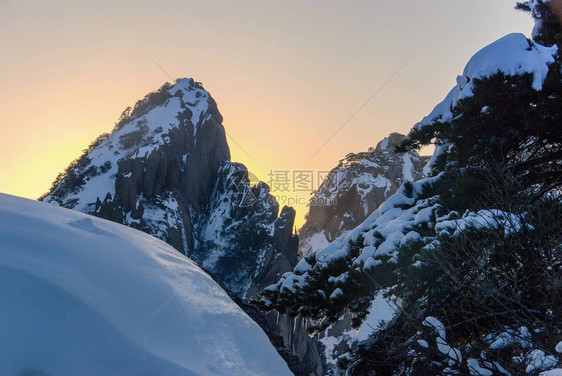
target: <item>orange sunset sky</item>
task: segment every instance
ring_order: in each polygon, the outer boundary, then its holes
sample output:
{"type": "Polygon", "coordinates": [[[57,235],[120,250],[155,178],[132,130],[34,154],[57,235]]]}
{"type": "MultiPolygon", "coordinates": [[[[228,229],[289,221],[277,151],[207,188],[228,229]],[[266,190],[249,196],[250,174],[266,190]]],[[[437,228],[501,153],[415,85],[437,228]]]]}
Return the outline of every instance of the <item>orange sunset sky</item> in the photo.
{"type": "MultiPolygon", "coordinates": [[[[394,1],[362,0],[295,0],[121,1],[55,1],[1,0],[0,8],[0,192],[36,198],[47,190],[56,176],[101,133],[110,131],[123,110],[173,77],[192,77],[203,84],[215,99],[224,118],[233,160],[246,164],[253,173],[267,183],[269,170],[329,170],[349,152],[364,151],[394,130],[405,133],[445,97],[470,57],[479,49],[510,32],[531,33],[532,21],[527,15],[513,10],[515,0],[398,0],[394,1]],[[342,124],[410,58],[409,62],[313,159],[309,158],[342,124]]],[[[302,225],[309,193],[299,193],[297,226],[302,225]]]]}

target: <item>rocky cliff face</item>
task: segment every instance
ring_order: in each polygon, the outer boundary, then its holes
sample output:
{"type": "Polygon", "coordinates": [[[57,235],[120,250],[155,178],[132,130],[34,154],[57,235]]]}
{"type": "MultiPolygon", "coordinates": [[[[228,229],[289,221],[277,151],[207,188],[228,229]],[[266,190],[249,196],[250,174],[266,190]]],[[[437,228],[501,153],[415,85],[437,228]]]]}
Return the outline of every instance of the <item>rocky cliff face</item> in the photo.
{"type": "MultiPolygon", "coordinates": [[[[191,79],[180,79],[173,85],[167,84],[138,102],[133,109],[126,110],[111,134],[102,135],[74,162],[58,177],[50,191],[39,199],[55,204],[127,225],[151,234],[167,242],[197,262],[235,296],[242,299],[247,299],[294,267],[297,261],[298,238],[292,233],[295,213],[292,208],[285,207],[280,210],[266,183],[251,184],[245,166],[230,161],[230,154],[220,113],[214,100],[202,86],[191,79]]],[[[293,324],[284,319],[279,324],[269,316],[268,324],[274,335],[284,335],[285,346],[297,357],[297,362],[306,360],[315,371],[302,374],[320,374],[322,361],[315,343],[310,340],[304,330],[294,331],[282,326],[293,324]]]]}
{"type": "MultiPolygon", "coordinates": [[[[343,233],[358,226],[407,180],[414,181],[422,177],[423,169],[429,157],[423,157],[414,152],[399,154],[395,152],[395,147],[406,137],[398,133],[393,133],[379,142],[375,148],[363,153],[349,154],[332,170],[311,201],[322,205],[311,205],[304,224],[299,233],[300,242],[299,253],[305,255],[324,248],[343,233]]],[[[380,295],[375,299],[370,310],[373,314],[369,315],[359,330],[352,330],[351,325],[351,316],[347,315],[326,330],[320,337],[320,341],[324,346],[324,355],[328,364],[327,374],[336,375],[341,372],[336,365],[337,358],[356,346],[358,342],[368,339],[369,334],[384,320],[389,320],[393,317],[394,307],[380,295]]]]}
{"type": "Polygon", "coordinates": [[[427,158],[419,156],[416,152],[410,152],[399,154],[395,152],[395,147],[406,137],[398,133],[392,133],[377,144],[376,148],[358,154],[350,153],[331,171],[310,202],[323,203],[329,203],[325,205],[311,205],[304,224],[299,233],[300,242],[299,253],[304,255],[322,248],[341,235],[344,231],[352,229],[362,222],[383,202],[398,189],[405,180],[413,181],[420,178],[427,158]]]}

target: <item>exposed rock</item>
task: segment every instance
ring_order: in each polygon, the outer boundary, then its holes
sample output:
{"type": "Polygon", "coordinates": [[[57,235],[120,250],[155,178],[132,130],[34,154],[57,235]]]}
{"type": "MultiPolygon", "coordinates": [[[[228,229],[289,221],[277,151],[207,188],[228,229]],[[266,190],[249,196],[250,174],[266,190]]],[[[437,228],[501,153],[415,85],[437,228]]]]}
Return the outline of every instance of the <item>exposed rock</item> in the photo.
{"type": "Polygon", "coordinates": [[[392,133],[367,152],[348,154],[329,174],[311,200],[310,210],[306,217],[306,221],[299,233],[300,242],[299,253],[304,255],[317,250],[333,241],[345,231],[354,228],[363,221],[383,202],[398,189],[405,180],[415,180],[421,177],[422,169],[428,158],[419,156],[416,152],[410,152],[399,154],[395,152],[395,146],[399,144],[405,136],[398,133],[392,133]]]}

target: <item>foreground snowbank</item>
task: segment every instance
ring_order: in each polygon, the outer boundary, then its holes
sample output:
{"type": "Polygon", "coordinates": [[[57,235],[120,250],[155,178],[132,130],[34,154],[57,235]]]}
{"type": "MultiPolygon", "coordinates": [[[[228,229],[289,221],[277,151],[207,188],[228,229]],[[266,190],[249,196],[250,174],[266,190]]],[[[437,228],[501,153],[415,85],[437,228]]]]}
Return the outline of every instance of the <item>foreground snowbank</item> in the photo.
{"type": "Polygon", "coordinates": [[[290,371],[259,327],[241,310],[211,278],[190,261],[162,241],[130,228],[73,211],[0,193],[0,374],[13,375],[252,375],[291,375],[290,371]]]}

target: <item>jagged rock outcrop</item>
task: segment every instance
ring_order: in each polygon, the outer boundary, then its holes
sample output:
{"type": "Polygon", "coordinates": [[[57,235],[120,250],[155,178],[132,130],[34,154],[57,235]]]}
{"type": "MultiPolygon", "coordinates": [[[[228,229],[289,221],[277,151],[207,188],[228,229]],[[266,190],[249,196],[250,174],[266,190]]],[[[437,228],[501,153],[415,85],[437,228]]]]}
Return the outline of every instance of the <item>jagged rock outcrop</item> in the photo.
{"type": "MultiPolygon", "coordinates": [[[[429,158],[418,155],[415,151],[400,154],[395,152],[395,147],[401,143],[405,136],[398,133],[392,133],[377,144],[375,148],[365,152],[347,155],[330,173],[311,200],[310,210],[306,217],[306,221],[299,233],[300,242],[299,253],[305,255],[323,248],[346,231],[353,229],[361,223],[389,197],[397,191],[405,180],[414,181],[422,177],[424,167],[429,158]]],[[[356,346],[358,342],[367,339],[372,330],[368,325],[376,327],[380,321],[392,319],[394,307],[380,295],[373,302],[372,311],[377,314],[368,317],[360,330],[351,329],[351,316],[347,315],[326,330],[319,338],[324,346],[324,355],[328,364],[327,374],[333,375],[340,374],[336,364],[337,358],[356,346]]]]}
{"type": "MultiPolygon", "coordinates": [[[[292,269],[297,263],[298,238],[292,232],[295,215],[293,208],[285,207],[281,209],[264,182],[252,185],[245,166],[230,161],[230,153],[221,116],[212,97],[200,84],[190,79],[180,79],[173,85],[167,84],[138,102],[133,109],[127,109],[112,132],[101,136],[57,178],[51,189],[41,200],[127,225],[151,234],[165,241],[198,263],[235,296],[244,300],[254,295],[261,289],[279,279],[282,274],[292,269]]],[[[279,320],[267,317],[269,329],[275,335],[284,335],[285,346],[298,358],[295,364],[306,361],[309,366],[301,374],[322,374],[322,362],[316,343],[309,338],[304,329],[294,330],[288,319],[279,320]]]]}
{"type": "Polygon", "coordinates": [[[421,177],[423,166],[427,163],[427,158],[418,155],[415,151],[399,154],[395,152],[395,147],[406,137],[398,133],[392,133],[377,144],[376,148],[357,154],[351,153],[339,162],[338,166],[331,170],[329,174],[311,200],[310,209],[306,217],[306,221],[299,233],[300,242],[299,253],[304,255],[322,248],[341,235],[344,231],[352,229],[362,222],[383,202],[398,189],[405,180],[415,181],[421,177]]]}

